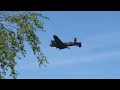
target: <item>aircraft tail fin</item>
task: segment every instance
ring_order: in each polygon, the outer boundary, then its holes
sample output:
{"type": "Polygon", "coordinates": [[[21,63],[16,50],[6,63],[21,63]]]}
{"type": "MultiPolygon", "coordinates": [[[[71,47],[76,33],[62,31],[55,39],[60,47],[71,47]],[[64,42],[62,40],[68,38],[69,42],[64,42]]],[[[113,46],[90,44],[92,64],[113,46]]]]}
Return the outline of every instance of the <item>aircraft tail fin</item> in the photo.
{"type": "Polygon", "coordinates": [[[81,42],[77,42],[77,38],[75,36],[74,41],[74,42],[77,46],[81,47],[82,42],[81,44],[81,42]]]}
{"type": "Polygon", "coordinates": [[[77,38],[75,36],[74,41],[75,44],[77,42],[77,38]]]}

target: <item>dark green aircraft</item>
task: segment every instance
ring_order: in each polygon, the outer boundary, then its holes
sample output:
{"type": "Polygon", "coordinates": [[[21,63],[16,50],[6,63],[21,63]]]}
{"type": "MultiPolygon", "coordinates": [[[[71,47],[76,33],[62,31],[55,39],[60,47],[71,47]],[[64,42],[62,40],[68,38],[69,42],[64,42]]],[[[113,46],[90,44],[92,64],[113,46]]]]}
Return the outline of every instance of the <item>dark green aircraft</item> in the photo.
{"type": "Polygon", "coordinates": [[[64,43],[55,35],[53,35],[54,40],[51,40],[51,44],[50,45],[51,47],[55,47],[61,49],[65,49],[66,48],[71,49],[67,46],[76,46],[81,47],[82,42],[81,44],[81,42],[77,42],[77,38],[74,38],[74,42],[64,42],[64,43]]]}

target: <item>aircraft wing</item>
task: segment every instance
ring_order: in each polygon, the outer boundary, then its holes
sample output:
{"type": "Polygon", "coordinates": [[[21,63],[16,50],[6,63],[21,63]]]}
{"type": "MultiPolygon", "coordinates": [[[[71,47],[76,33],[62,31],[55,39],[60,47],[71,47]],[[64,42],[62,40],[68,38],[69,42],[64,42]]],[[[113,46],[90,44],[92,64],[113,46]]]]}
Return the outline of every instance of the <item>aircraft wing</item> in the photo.
{"type": "Polygon", "coordinates": [[[53,35],[54,38],[57,45],[60,46],[64,45],[62,41],[55,35],[53,35]]]}

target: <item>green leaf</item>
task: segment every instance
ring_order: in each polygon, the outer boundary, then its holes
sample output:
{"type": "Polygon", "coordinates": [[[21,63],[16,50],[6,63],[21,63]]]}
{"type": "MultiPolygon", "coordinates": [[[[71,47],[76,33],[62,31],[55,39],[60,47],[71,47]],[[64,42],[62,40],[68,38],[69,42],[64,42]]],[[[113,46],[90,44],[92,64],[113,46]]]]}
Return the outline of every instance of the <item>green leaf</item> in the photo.
{"type": "Polygon", "coordinates": [[[12,13],[9,15],[3,16],[4,20],[3,18],[2,23],[0,20],[0,67],[1,69],[0,74],[0,78],[4,78],[4,77],[9,69],[11,70],[10,77],[16,79],[18,74],[18,73],[15,68],[15,67],[17,64],[16,59],[23,59],[19,56],[18,56],[20,53],[25,57],[27,53],[27,51],[25,47],[25,42],[27,42],[30,46],[32,49],[34,54],[37,58],[38,62],[40,66],[43,65],[47,64],[47,60],[40,48],[40,42],[39,38],[36,33],[37,29],[38,30],[44,31],[44,23],[39,20],[39,18],[44,18],[49,19],[41,14],[31,12],[21,13],[20,15],[19,11],[17,12],[12,12],[17,14],[12,15],[12,13]]]}

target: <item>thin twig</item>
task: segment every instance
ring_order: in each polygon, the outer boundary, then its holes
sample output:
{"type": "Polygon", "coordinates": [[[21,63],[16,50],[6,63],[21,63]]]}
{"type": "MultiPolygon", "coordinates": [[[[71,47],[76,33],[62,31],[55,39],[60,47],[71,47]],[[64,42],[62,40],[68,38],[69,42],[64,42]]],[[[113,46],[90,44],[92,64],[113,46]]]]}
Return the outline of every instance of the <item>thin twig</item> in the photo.
{"type": "Polygon", "coordinates": [[[6,25],[4,26],[9,26],[16,29],[19,29],[15,27],[7,24],[0,23],[1,24],[6,25]]]}

